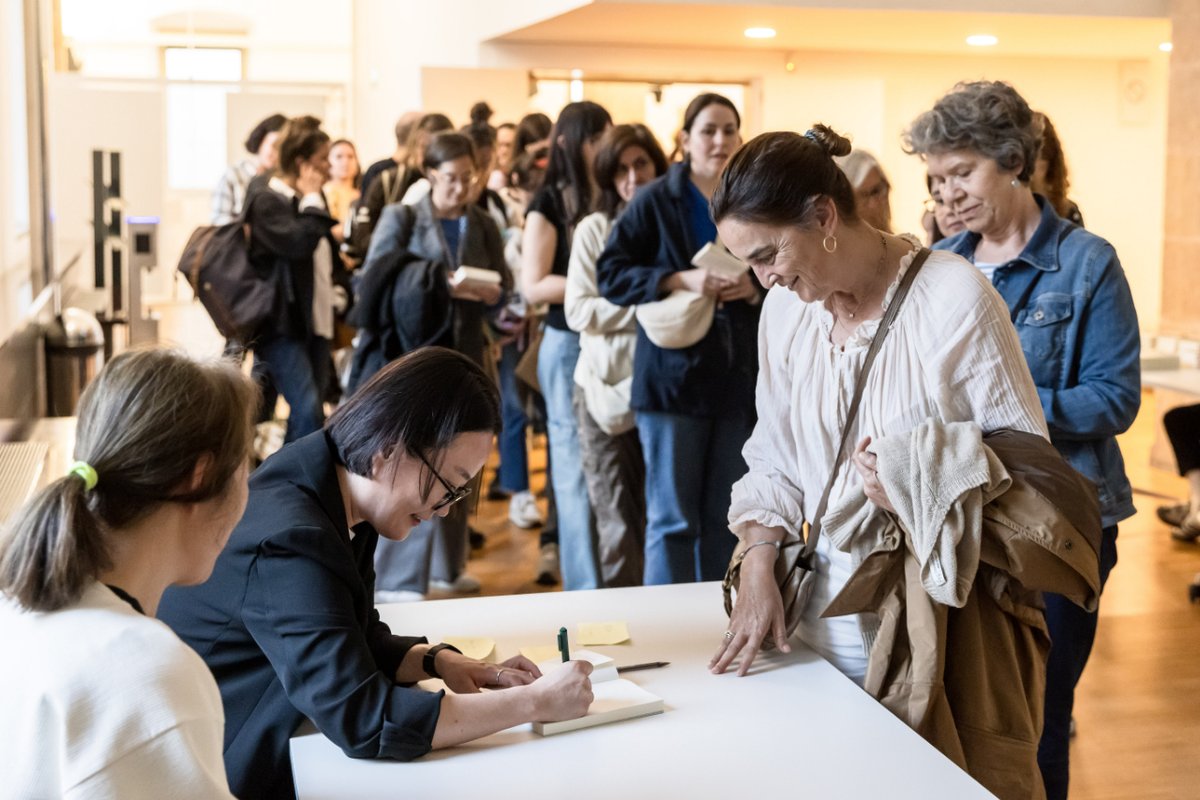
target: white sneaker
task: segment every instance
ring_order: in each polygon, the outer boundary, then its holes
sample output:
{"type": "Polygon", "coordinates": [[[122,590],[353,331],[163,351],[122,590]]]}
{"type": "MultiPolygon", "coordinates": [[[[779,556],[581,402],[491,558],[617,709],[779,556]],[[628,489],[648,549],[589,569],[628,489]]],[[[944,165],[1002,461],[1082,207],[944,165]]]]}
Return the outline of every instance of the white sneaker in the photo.
{"type": "Polygon", "coordinates": [[[425,594],[412,590],[379,590],[374,593],[375,604],[418,602],[426,600],[425,594]]]}
{"type": "Polygon", "coordinates": [[[440,591],[456,593],[478,593],[482,587],[481,582],[475,577],[464,572],[459,575],[453,582],[441,580],[429,580],[429,586],[440,591]]]}
{"type": "Polygon", "coordinates": [[[531,492],[527,490],[514,494],[510,500],[509,520],[518,527],[524,529],[530,529],[544,525],[544,520],[531,492]]]}

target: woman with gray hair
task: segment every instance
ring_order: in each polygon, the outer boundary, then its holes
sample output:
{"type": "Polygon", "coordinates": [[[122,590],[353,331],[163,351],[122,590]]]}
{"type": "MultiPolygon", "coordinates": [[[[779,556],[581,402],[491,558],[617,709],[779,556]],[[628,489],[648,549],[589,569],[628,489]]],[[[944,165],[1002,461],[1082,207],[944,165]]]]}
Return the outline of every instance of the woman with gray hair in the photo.
{"type": "MultiPolygon", "coordinates": [[[[1041,127],[1025,100],[1010,85],[1000,82],[960,83],[913,122],[905,135],[906,150],[924,158],[934,189],[968,229],[933,246],[970,259],[989,279],[1007,303],[1033,377],[1053,443],[1072,466],[1097,485],[1104,527],[1100,563],[1102,584],[1116,561],[1117,522],[1134,515],[1130,486],[1116,438],[1132,424],[1140,405],[1139,330],[1131,293],[1115,251],[1107,241],[1059,217],[1052,203],[1031,191],[1030,184],[1041,142],[1041,127]]],[[[1069,774],[1068,739],[1075,687],[1090,653],[1097,625],[1097,611],[1087,612],[1058,595],[1046,594],[1046,619],[1053,645],[1048,661],[1044,729],[1038,758],[1049,799],[1066,798],[1069,774]]]]}
{"type": "Polygon", "coordinates": [[[835,162],[846,176],[854,192],[857,212],[862,219],[879,231],[891,232],[890,183],[877,159],[870,152],[855,149],[847,155],[833,158],[835,162]]]}

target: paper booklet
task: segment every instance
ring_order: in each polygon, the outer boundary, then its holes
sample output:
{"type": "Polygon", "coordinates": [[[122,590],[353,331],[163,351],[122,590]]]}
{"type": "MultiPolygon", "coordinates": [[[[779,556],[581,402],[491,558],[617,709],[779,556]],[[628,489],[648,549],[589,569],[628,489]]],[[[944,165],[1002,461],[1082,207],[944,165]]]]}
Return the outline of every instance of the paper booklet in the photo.
{"type": "Polygon", "coordinates": [[[692,265],[726,278],[737,278],[748,269],[748,265],[735,257],[721,244],[714,242],[708,242],[693,257],[691,261],[692,265]]]}
{"type": "Polygon", "coordinates": [[[456,286],[472,283],[476,284],[497,285],[501,284],[501,276],[497,271],[467,266],[461,266],[452,273],[450,280],[456,286]]]}
{"type": "MultiPolygon", "coordinates": [[[[586,715],[575,719],[553,722],[534,722],[531,727],[535,733],[546,736],[618,721],[661,713],[664,709],[663,699],[646,690],[629,680],[618,677],[615,664],[612,658],[592,651],[578,650],[571,653],[573,660],[587,660],[594,666],[591,676],[594,699],[586,715]]],[[[538,665],[544,675],[563,667],[562,661],[549,660],[538,665]]]]}

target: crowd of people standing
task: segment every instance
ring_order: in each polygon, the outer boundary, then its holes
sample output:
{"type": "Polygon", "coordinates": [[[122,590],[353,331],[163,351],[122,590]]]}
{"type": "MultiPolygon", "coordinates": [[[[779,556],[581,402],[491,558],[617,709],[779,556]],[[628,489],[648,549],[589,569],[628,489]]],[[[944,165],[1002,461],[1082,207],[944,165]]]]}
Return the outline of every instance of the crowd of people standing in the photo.
{"type": "MultiPolygon", "coordinates": [[[[904,525],[925,586],[944,615],[1000,585],[986,608],[1011,629],[959,622],[929,633],[943,659],[1003,655],[1025,687],[975,682],[955,697],[908,704],[909,722],[1001,796],[1066,797],[1073,693],[1094,642],[1100,593],[1115,562],[1118,524],[1134,512],[1116,435],[1132,424],[1140,403],[1138,323],[1129,288],[1112,245],[1082,226],[1053,127],[1007,83],[960,83],[910,124],[902,141],[927,167],[926,241],[892,231],[890,183],[879,162],[824,125],[743,140],[741,109],[726,96],[703,92],[687,106],[671,158],[648,128],[586,100],[494,127],[484,102],[457,131],[444,113],[405,113],[395,125],[396,151],[364,169],[352,141],[332,138],[314,117],[267,117],[245,141],[249,156],[221,178],[212,221],[246,223],[250,259],[279,290],[269,325],[231,350],[251,352],[259,385],[276,388],[288,405],[286,446],[246,478],[251,419],[270,415],[275,402],[232,370],[165,353],[117,358],[85,399],[77,466],[25,513],[0,557],[0,623],[23,608],[63,615],[105,609],[168,656],[176,677],[151,688],[167,698],[186,680],[195,688],[196,733],[169,742],[174,758],[223,792],[214,729],[222,720],[228,784],[240,797],[285,796],[292,791],[286,741],[305,716],[353,756],[409,759],[525,721],[577,716],[591,699],[586,664],[546,680],[525,658],[493,666],[383,626],[373,603],[423,599],[431,587],[467,594],[481,587],[468,570],[472,495],[507,499],[513,525],[542,529],[537,577],[570,590],[720,580],[733,562],[741,567],[736,603],[710,668],[745,674],[763,646],[797,636],[883,702],[877,615],[825,612],[862,587],[865,569],[899,546],[886,526],[904,525]],[[1070,558],[1043,541],[1034,555],[1056,569],[995,556],[1023,545],[989,540],[978,508],[1008,494],[1031,460],[1046,475],[1086,479],[1087,491],[1021,504],[1061,528],[1092,534],[1093,551],[1070,558]],[[949,497],[935,526],[896,454],[919,453],[934,440],[955,469],[925,477],[949,497]],[[789,545],[820,526],[801,611],[790,619],[776,569],[789,545]],[[88,427],[108,423],[137,444],[166,413],[195,419],[194,441],[111,452],[88,427]],[[138,383],[171,375],[188,383],[137,420],[104,423],[109,404],[145,397],[138,383]],[[972,710],[953,705],[931,732],[921,720],[965,696],[995,705],[1002,725],[944,730],[972,710]],[[149,578],[131,548],[148,547],[151,520],[172,537],[160,549],[178,569],[149,578]],[[529,430],[546,430],[546,511],[530,490],[529,430]],[[208,512],[209,547],[191,554],[183,532],[208,512]],[[417,694],[402,688],[428,675],[445,678],[451,694],[417,694]],[[133,615],[156,612],[191,649],[133,615]],[[222,718],[195,652],[214,674],[225,712],[222,718]],[[495,480],[485,487],[482,472],[494,445],[500,454],[495,480]],[[70,568],[28,556],[61,550],[70,568]]],[[[915,603],[902,581],[871,596],[915,603]]],[[[133,761],[96,772],[117,784],[133,761]]],[[[1180,518],[1200,531],[1195,503],[1180,518]]],[[[78,630],[65,615],[59,638],[78,630]]]]}

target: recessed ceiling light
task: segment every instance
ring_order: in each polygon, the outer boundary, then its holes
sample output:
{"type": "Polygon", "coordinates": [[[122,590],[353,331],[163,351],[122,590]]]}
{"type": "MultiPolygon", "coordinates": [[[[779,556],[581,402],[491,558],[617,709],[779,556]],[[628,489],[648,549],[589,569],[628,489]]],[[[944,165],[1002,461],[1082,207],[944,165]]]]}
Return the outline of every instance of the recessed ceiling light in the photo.
{"type": "Polygon", "coordinates": [[[966,43],[971,46],[984,47],[997,45],[998,39],[996,36],[988,34],[977,34],[966,37],[966,43]]]}
{"type": "Polygon", "coordinates": [[[769,27],[752,27],[745,29],[744,33],[745,37],[753,39],[768,39],[775,38],[776,34],[776,30],[769,27]]]}
{"type": "Polygon", "coordinates": [[[1168,53],[1172,51],[1173,47],[1172,42],[1163,42],[1159,44],[1158,48],[1160,51],[1168,53]]]}

